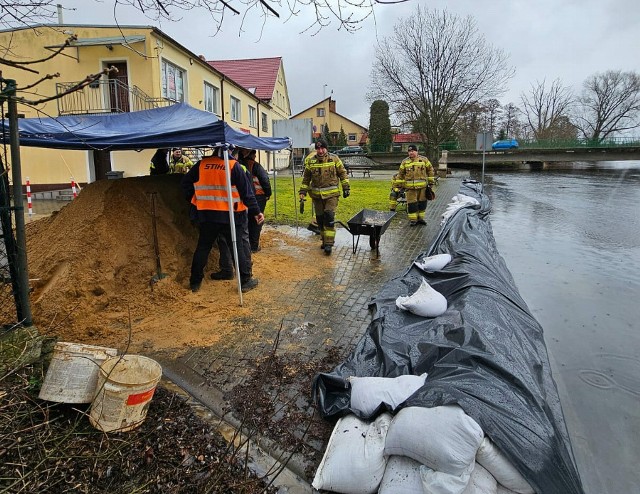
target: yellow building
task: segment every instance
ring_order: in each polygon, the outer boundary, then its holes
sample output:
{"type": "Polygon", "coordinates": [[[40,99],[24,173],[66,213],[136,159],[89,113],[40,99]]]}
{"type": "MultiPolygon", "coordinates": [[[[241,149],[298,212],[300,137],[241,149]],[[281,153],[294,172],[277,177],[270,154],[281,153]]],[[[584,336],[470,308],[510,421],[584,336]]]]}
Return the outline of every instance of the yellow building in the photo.
{"type": "MultiPolygon", "coordinates": [[[[202,55],[198,56],[153,26],[102,26],[54,24],[0,31],[0,41],[5,59],[17,62],[42,60],[29,66],[30,72],[4,64],[1,75],[6,79],[16,79],[19,97],[26,99],[17,111],[26,117],[95,114],[136,111],[182,102],[213,113],[233,127],[263,137],[272,137],[273,119],[288,118],[289,104],[283,70],[280,75],[283,83],[277,88],[285,95],[274,108],[272,98],[266,101],[210,65],[202,55]],[[99,80],[80,91],[63,96],[65,91],[91,74],[96,74],[111,67],[117,68],[117,72],[102,76],[99,80]],[[61,97],[39,104],[32,104],[56,94],[61,97]],[[36,87],[21,92],[19,88],[26,88],[39,81],[36,87]],[[46,75],[60,74],[50,79],[42,80],[46,75]]],[[[71,176],[77,183],[86,183],[106,177],[109,171],[122,171],[125,177],[148,174],[150,158],[155,150],[106,152],[100,151],[70,151],[22,147],[21,151],[22,175],[29,178],[34,191],[69,187],[71,176]]]]}
{"type": "Polygon", "coordinates": [[[367,129],[336,112],[336,101],[329,97],[291,117],[293,119],[312,119],[313,137],[318,138],[322,134],[324,126],[328,126],[331,135],[337,136],[340,132],[342,128],[347,136],[347,145],[365,145],[367,141],[367,129]]]}

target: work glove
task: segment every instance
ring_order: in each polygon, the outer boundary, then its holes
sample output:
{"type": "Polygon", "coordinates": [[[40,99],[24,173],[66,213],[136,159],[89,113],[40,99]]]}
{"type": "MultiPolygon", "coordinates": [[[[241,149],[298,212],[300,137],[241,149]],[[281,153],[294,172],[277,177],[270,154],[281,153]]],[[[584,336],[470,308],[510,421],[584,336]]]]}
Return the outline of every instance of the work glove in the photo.
{"type": "Polygon", "coordinates": [[[305,205],[305,199],[301,197],[299,201],[299,210],[301,214],[304,213],[305,205]]]}
{"type": "Polygon", "coordinates": [[[350,193],[350,190],[348,189],[344,189],[343,192],[343,198],[345,198],[349,197],[350,193]]]}

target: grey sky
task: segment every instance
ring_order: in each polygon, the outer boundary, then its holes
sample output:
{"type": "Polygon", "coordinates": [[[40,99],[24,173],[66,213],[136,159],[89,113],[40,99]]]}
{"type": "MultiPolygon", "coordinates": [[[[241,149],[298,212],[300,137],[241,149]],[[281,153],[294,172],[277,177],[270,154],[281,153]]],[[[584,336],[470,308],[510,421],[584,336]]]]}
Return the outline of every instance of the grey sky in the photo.
{"type": "MultiPolygon", "coordinates": [[[[304,7],[300,16],[287,19],[287,12],[281,9],[282,21],[272,17],[264,27],[261,20],[250,15],[245,19],[242,33],[238,16],[227,15],[221,32],[212,37],[213,23],[204,11],[183,12],[179,22],[151,21],[133,9],[119,6],[116,13],[119,24],[154,25],[192,51],[209,59],[226,59],[283,56],[292,110],[294,114],[314,104],[333,91],[338,113],[368,127],[369,105],[365,98],[376,42],[392,33],[393,26],[411,14],[419,4],[425,7],[443,9],[462,17],[470,15],[476,20],[479,33],[492,45],[504,49],[517,73],[509,84],[509,90],[500,100],[502,104],[512,102],[520,106],[520,94],[529,90],[532,83],[546,79],[549,83],[557,78],[577,91],[586,77],[607,70],[640,71],[640,4],[635,0],[488,0],[428,1],[414,0],[399,4],[375,6],[375,14],[364,21],[360,30],[354,33],[338,31],[335,22],[314,35],[313,31],[302,33],[309,24],[312,12],[304,7]]],[[[60,0],[65,8],[80,7],[76,10],[64,10],[64,23],[113,24],[113,0],[60,0]]]]}

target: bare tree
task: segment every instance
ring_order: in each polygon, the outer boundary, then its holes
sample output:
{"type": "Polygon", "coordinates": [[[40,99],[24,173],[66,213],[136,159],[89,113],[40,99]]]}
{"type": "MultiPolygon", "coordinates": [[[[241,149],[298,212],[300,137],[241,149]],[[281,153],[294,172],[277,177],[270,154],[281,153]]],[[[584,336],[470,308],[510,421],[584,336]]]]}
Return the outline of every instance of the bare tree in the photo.
{"type": "Polygon", "coordinates": [[[437,151],[440,144],[451,138],[458,116],[470,103],[498,96],[504,92],[505,84],[513,74],[513,70],[507,66],[507,57],[501,50],[491,47],[478,32],[475,21],[469,16],[461,18],[444,11],[429,11],[418,6],[413,14],[396,25],[392,36],[379,42],[372,75],[370,98],[387,100],[397,118],[403,122],[410,122],[416,131],[426,136],[425,144],[429,157],[437,162],[437,151]]]}
{"type": "Polygon", "coordinates": [[[457,139],[464,148],[473,148],[475,144],[476,136],[479,132],[485,131],[486,127],[486,110],[485,106],[475,101],[468,104],[460,111],[454,127],[457,139]]]}
{"type": "Polygon", "coordinates": [[[492,98],[486,101],[485,101],[483,105],[485,109],[486,117],[485,129],[489,131],[494,138],[496,134],[497,122],[502,110],[500,103],[496,98],[492,98]]]}
{"type": "Polygon", "coordinates": [[[557,78],[548,89],[546,86],[546,81],[537,81],[536,84],[531,86],[531,91],[529,95],[522,93],[521,98],[525,117],[534,137],[538,140],[547,139],[552,139],[560,136],[554,135],[554,129],[557,130],[560,126],[560,119],[567,116],[573,103],[573,97],[569,89],[563,86],[557,78]]]}
{"type": "Polygon", "coordinates": [[[513,103],[509,103],[503,106],[502,118],[500,124],[500,130],[501,138],[505,139],[511,136],[517,136],[516,131],[518,128],[518,116],[521,112],[513,103]]]}
{"type": "MultiPolygon", "coordinates": [[[[211,16],[214,34],[219,31],[227,15],[242,16],[243,23],[258,20],[264,25],[268,20],[294,17],[310,11],[313,15],[307,30],[317,32],[333,23],[337,23],[339,28],[350,32],[359,30],[364,20],[373,15],[375,6],[379,4],[390,4],[401,3],[407,0],[230,0],[113,0],[114,10],[114,18],[117,19],[117,6],[129,6],[138,10],[151,20],[161,20],[178,21],[185,11],[198,10],[211,16]]],[[[0,25],[8,28],[19,27],[56,18],[58,0],[0,0],[0,25]]]]}
{"type": "Polygon", "coordinates": [[[575,114],[576,125],[583,136],[587,139],[599,142],[617,133],[640,127],[640,74],[633,72],[623,72],[618,70],[592,75],[584,83],[582,93],[578,100],[579,106],[575,114]]]}

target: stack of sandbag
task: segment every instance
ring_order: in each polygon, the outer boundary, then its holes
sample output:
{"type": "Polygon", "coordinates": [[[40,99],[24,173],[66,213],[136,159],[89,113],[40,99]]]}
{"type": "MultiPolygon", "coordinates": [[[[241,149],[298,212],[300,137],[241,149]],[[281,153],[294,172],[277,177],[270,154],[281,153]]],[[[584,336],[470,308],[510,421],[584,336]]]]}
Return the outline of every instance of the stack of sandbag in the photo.
{"type": "MultiPolygon", "coordinates": [[[[354,414],[347,415],[337,422],[312,484],[315,489],[348,494],[479,494],[535,494],[534,490],[484,434],[480,426],[456,404],[431,408],[409,407],[402,409],[393,417],[387,412],[372,421],[363,420],[354,414]]],[[[368,409],[378,409],[369,401],[368,409]]]]}
{"type": "Polygon", "coordinates": [[[452,201],[448,204],[446,209],[442,216],[441,226],[447,222],[448,218],[454,214],[458,210],[463,207],[470,206],[478,206],[480,205],[479,201],[475,198],[464,194],[459,193],[452,197],[452,201]]]}

